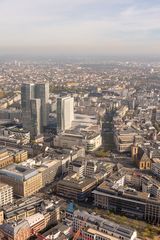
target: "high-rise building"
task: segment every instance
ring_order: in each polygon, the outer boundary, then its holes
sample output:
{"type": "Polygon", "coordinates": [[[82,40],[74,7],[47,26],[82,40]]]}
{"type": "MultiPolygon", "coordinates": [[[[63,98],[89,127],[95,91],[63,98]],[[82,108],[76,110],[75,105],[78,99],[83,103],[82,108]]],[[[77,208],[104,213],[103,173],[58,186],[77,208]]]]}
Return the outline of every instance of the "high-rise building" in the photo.
{"type": "Polygon", "coordinates": [[[34,98],[34,84],[28,84],[26,83],[22,85],[21,90],[21,99],[22,113],[22,117],[23,127],[28,130],[32,129],[31,128],[31,120],[30,103],[30,99],[33,98],[34,98]]]}
{"type": "Polygon", "coordinates": [[[74,99],[71,97],[61,97],[57,98],[57,127],[59,131],[64,131],[71,128],[72,121],[74,120],[74,99]]]}
{"type": "Polygon", "coordinates": [[[22,117],[23,127],[28,130],[32,133],[32,137],[38,135],[43,132],[44,127],[46,127],[48,123],[49,107],[48,109],[49,93],[49,83],[40,83],[36,84],[23,84],[21,88],[21,95],[22,113],[22,117]]]}
{"type": "Polygon", "coordinates": [[[36,84],[35,87],[35,98],[37,98],[41,99],[41,118],[42,126],[45,127],[47,126],[48,122],[49,106],[49,83],[39,83],[41,84],[36,84]]]}
{"type": "Polygon", "coordinates": [[[31,134],[32,136],[36,136],[40,135],[41,131],[41,100],[39,99],[32,99],[30,100],[31,116],[31,123],[32,129],[31,134]]]}

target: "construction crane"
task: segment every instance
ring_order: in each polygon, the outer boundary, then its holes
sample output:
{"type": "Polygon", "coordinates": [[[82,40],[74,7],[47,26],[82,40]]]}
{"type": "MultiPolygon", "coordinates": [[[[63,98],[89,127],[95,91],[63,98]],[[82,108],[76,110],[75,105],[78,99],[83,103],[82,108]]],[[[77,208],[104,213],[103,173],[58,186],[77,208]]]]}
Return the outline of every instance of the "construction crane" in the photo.
{"type": "Polygon", "coordinates": [[[73,240],[77,240],[81,234],[81,227],[75,234],[73,238],[73,240]]]}
{"type": "MultiPolygon", "coordinates": [[[[78,240],[78,239],[81,235],[81,231],[83,228],[82,226],[75,234],[73,238],[73,240],[78,240]]],[[[88,237],[83,238],[86,240],[92,240],[92,238],[88,237]]]]}
{"type": "MultiPolygon", "coordinates": [[[[48,240],[48,239],[44,237],[44,236],[32,229],[31,230],[32,235],[36,236],[39,240],[48,240]]],[[[66,240],[67,240],[67,238],[63,239],[66,240]]]]}

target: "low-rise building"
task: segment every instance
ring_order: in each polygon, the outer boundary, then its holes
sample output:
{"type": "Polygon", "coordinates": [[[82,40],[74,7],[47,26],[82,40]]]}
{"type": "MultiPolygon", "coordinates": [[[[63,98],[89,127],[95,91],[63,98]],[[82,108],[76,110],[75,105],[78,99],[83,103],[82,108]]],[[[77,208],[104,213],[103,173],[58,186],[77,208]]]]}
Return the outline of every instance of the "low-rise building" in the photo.
{"type": "Polygon", "coordinates": [[[75,145],[80,146],[84,146],[86,151],[86,152],[90,152],[94,151],[100,147],[102,143],[102,139],[101,134],[93,131],[91,132],[86,132],[84,131],[80,133],[73,131],[67,132],[65,132],[58,135],[54,138],[54,146],[59,147],[66,148],[70,148],[75,145]]]}
{"type": "Polygon", "coordinates": [[[18,150],[14,152],[14,161],[15,163],[19,163],[27,160],[28,158],[28,151],[24,150],[18,150]]]}
{"type": "Polygon", "coordinates": [[[59,176],[59,174],[61,171],[61,162],[58,160],[49,160],[42,163],[40,167],[37,167],[38,173],[39,171],[42,175],[42,185],[45,186],[45,185],[50,183],[54,181],[57,176],[59,176]]]}
{"type": "Polygon", "coordinates": [[[29,196],[38,191],[39,191],[40,188],[42,188],[42,174],[37,171],[37,170],[26,167],[25,167],[21,165],[12,164],[6,169],[1,169],[0,172],[0,180],[5,183],[13,187],[13,192],[15,195],[22,196],[24,197],[29,196]]]}
{"type": "Polygon", "coordinates": [[[25,219],[26,218],[33,215],[38,212],[44,202],[44,200],[34,196],[34,197],[25,198],[17,200],[16,203],[3,206],[1,208],[0,212],[2,212],[2,224],[4,220],[6,222],[11,222],[25,219]]]}
{"type": "Polygon", "coordinates": [[[105,240],[109,239],[114,240],[122,239],[125,240],[133,240],[137,238],[137,234],[136,230],[133,229],[128,227],[117,224],[101,217],[96,215],[90,214],[88,212],[76,210],[73,214],[73,229],[76,233],[79,229],[80,231],[80,235],[82,240],[88,239],[88,238],[92,240],[100,240],[98,239],[105,240]]]}
{"type": "Polygon", "coordinates": [[[96,187],[97,183],[96,179],[92,178],[83,177],[79,177],[77,173],[72,174],[74,175],[69,175],[62,180],[59,181],[57,185],[57,193],[62,196],[68,198],[73,199],[78,201],[82,201],[86,199],[91,193],[92,190],[96,187]]]}
{"type": "Polygon", "coordinates": [[[141,144],[142,140],[141,136],[136,133],[133,128],[127,128],[127,127],[123,129],[116,129],[114,135],[115,142],[117,150],[117,151],[121,153],[126,152],[131,152],[131,147],[133,144],[136,138],[136,142],[141,144]]]}
{"type": "Polygon", "coordinates": [[[17,200],[17,202],[13,204],[6,205],[1,207],[0,212],[0,217],[1,215],[0,221],[1,223],[12,222],[16,222],[21,220],[28,219],[32,220],[35,217],[31,218],[29,217],[33,216],[38,216],[37,213],[40,213],[44,215],[45,222],[45,226],[57,223],[59,220],[61,216],[60,215],[60,208],[61,200],[56,197],[54,201],[54,199],[50,200],[46,200],[34,196],[34,197],[25,198],[17,200]]]}
{"type": "Polygon", "coordinates": [[[151,168],[152,173],[158,177],[160,177],[160,163],[152,163],[151,168]]]}
{"type": "Polygon", "coordinates": [[[28,240],[31,235],[31,230],[28,221],[24,220],[19,222],[13,223],[5,223],[1,225],[0,226],[0,239],[9,240],[28,240]]]}
{"type": "Polygon", "coordinates": [[[0,151],[0,168],[3,168],[13,163],[14,161],[13,154],[9,153],[7,149],[5,148],[1,148],[0,151]]]}
{"type": "Polygon", "coordinates": [[[137,190],[137,182],[134,187],[132,177],[129,185],[129,178],[127,175],[127,182],[126,179],[126,173],[118,172],[116,176],[109,178],[97,187],[97,189],[93,191],[94,197],[94,205],[98,207],[113,211],[117,213],[123,214],[130,217],[142,220],[156,224],[160,224],[160,207],[159,190],[159,186],[152,183],[150,186],[150,180],[145,179],[142,174],[139,189],[143,190],[137,190]]]}

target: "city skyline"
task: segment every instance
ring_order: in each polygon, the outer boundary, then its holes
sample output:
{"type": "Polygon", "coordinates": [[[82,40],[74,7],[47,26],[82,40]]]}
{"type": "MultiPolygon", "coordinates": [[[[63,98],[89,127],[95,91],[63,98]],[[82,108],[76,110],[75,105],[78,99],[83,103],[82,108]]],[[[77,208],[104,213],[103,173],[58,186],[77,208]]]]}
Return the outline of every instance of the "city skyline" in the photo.
{"type": "Polygon", "coordinates": [[[52,55],[63,54],[102,55],[119,54],[124,55],[128,54],[141,55],[146,54],[151,55],[160,55],[160,48],[158,43],[160,38],[160,4],[158,0],[151,1],[125,0],[115,0],[111,1],[101,0],[62,0],[57,2],[56,0],[37,0],[33,1],[15,0],[14,2],[10,0],[0,0],[0,15],[1,39],[0,48],[1,54],[54,54],[52,55]]]}

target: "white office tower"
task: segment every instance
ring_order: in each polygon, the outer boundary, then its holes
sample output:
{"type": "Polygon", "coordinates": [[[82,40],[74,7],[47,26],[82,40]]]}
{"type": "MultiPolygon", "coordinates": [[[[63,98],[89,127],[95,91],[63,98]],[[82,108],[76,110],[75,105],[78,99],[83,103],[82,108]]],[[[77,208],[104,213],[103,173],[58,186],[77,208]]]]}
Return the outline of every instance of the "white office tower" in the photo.
{"type": "Polygon", "coordinates": [[[26,83],[22,85],[21,90],[21,99],[22,113],[22,117],[23,127],[28,130],[30,130],[31,126],[31,118],[30,99],[33,98],[34,98],[34,89],[35,85],[33,84],[28,84],[26,83]]]}
{"type": "Polygon", "coordinates": [[[57,129],[60,131],[64,131],[71,128],[72,121],[74,120],[74,99],[71,97],[61,97],[57,98],[57,129]]]}
{"type": "Polygon", "coordinates": [[[41,134],[41,100],[39,99],[32,99],[30,100],[31,116],[31,135],[33,136],[37,136],[41,134]]]}
{"type": "Polygon", "coordinates": [[[49,109],[49,83],[39,83],[41,84],[36,84],[35,87],[35,98],[41,99],[41,121],[42,127],[46,127],[48,123],[49,109]]]}

